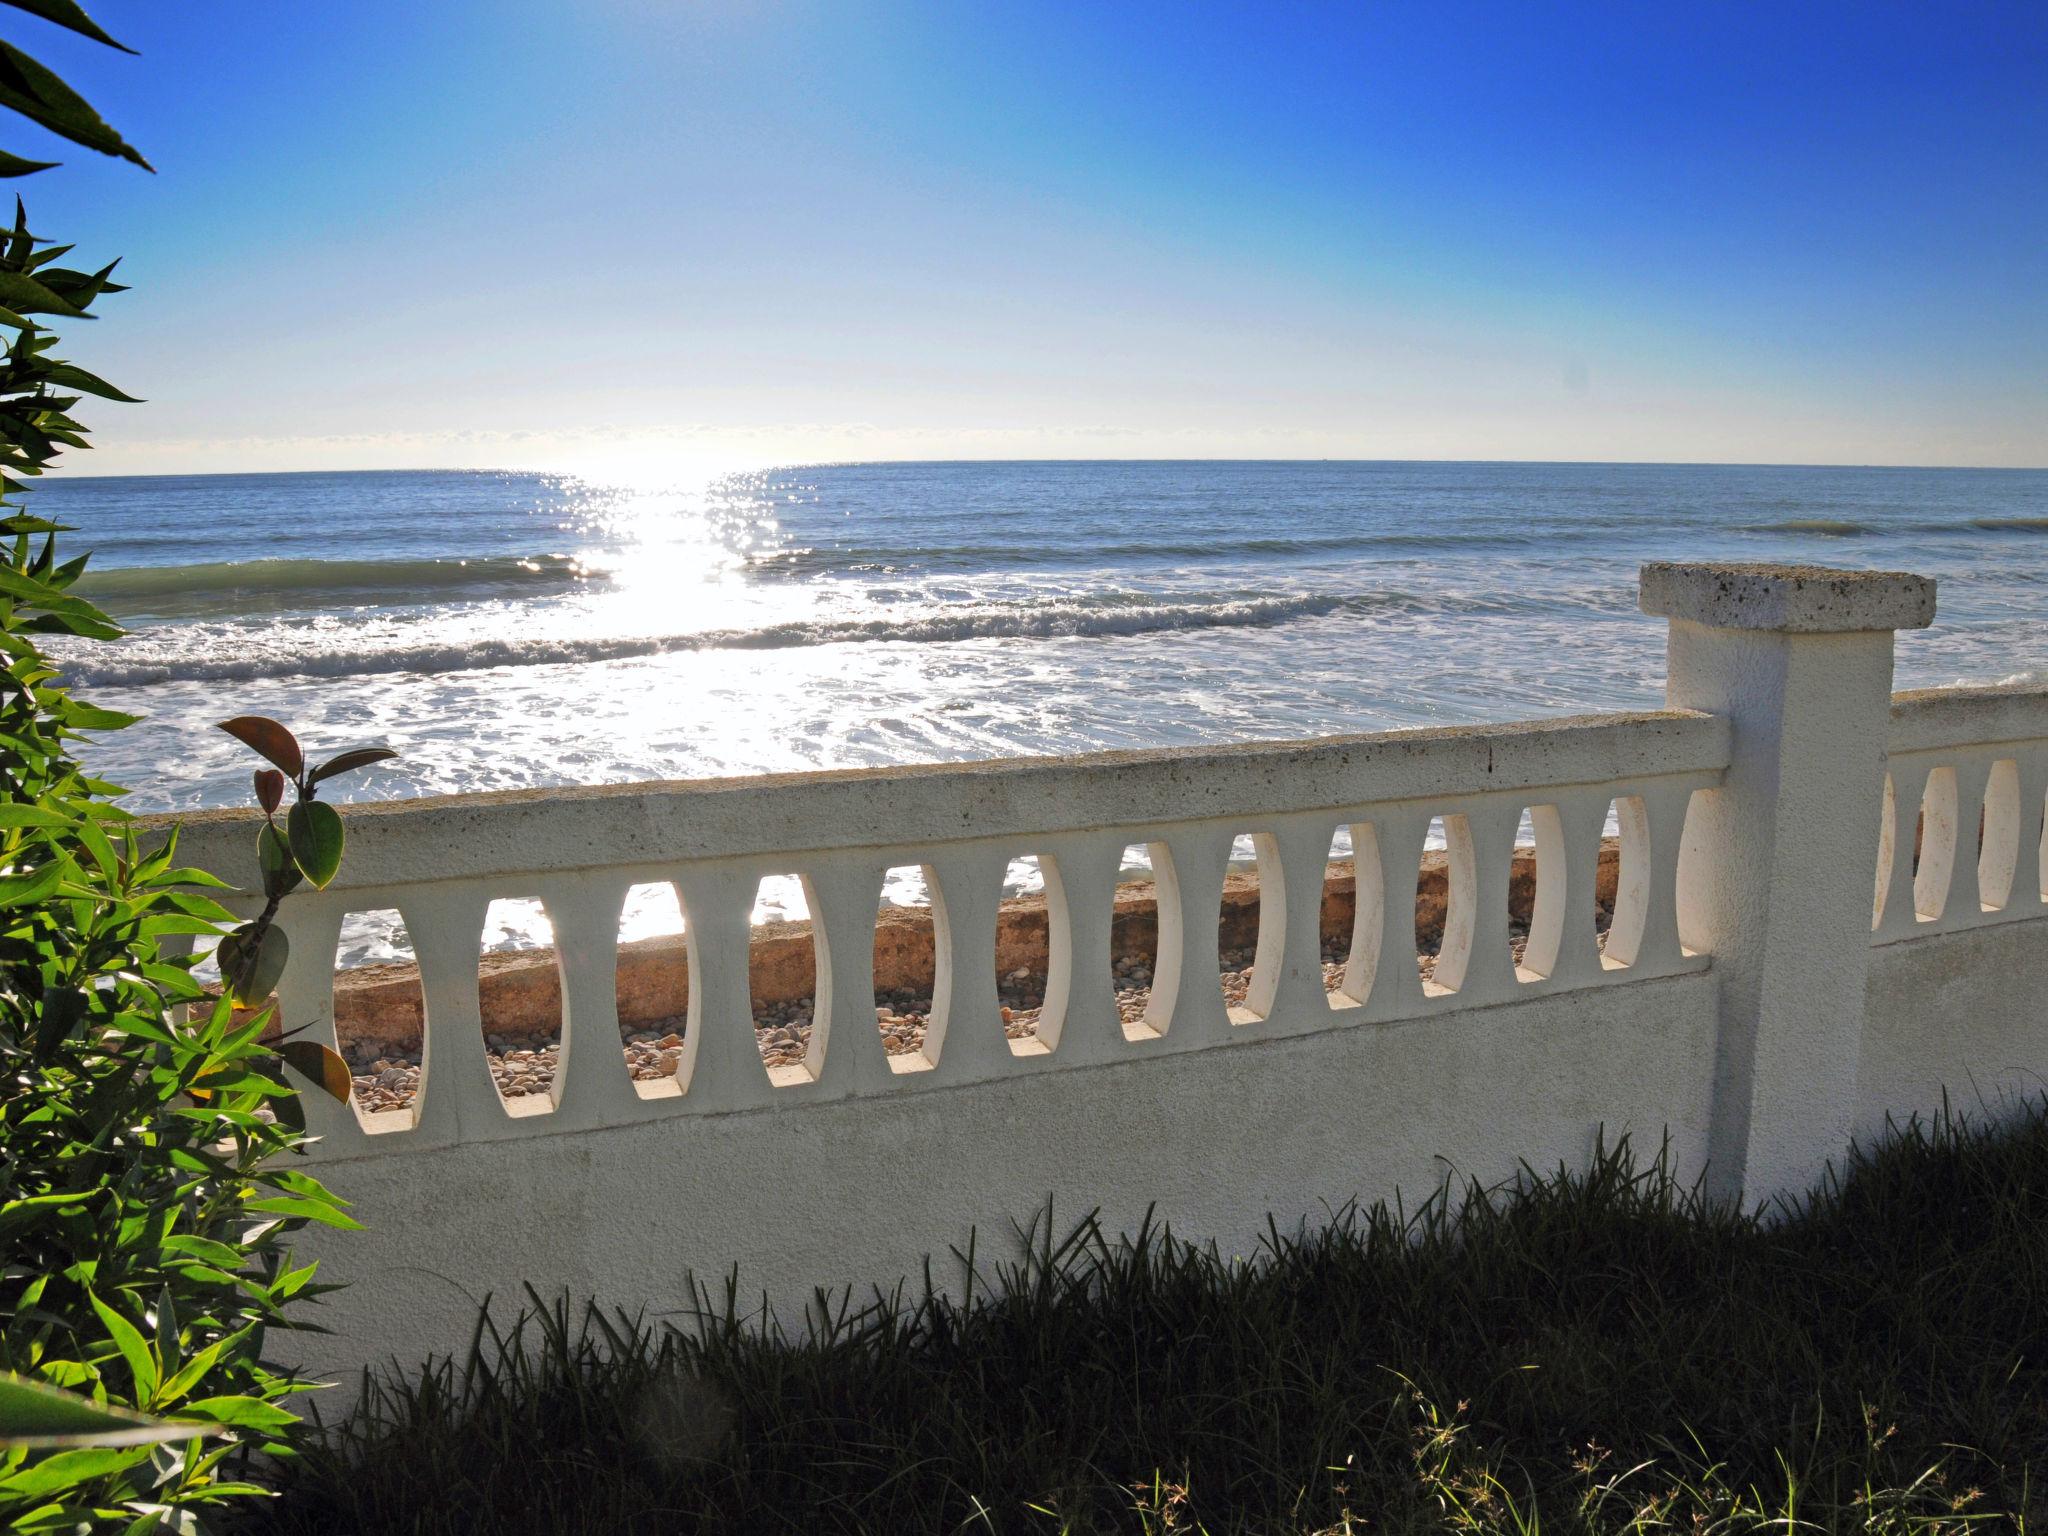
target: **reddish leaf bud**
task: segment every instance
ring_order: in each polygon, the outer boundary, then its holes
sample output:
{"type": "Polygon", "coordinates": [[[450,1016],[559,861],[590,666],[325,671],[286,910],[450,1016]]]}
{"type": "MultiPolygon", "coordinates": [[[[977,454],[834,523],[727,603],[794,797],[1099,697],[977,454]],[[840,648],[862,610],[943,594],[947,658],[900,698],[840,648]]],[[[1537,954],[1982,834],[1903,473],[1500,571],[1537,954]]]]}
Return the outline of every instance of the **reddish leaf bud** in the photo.
{"type": "Polygon", "coordinates": [[[256,770],[253,777],[256,796],[266,814],[273,814],[281,804],[286,782],[284,774],[273,768],[256,770]]]}

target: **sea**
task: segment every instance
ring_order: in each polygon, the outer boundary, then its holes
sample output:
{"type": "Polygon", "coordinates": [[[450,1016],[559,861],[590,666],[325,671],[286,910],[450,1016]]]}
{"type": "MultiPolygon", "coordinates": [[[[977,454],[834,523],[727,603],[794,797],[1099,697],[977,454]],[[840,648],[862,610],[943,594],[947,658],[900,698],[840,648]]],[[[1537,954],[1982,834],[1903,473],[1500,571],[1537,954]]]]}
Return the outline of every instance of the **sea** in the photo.
{"type": "MultiPolygon", "coordinates": [[[[755,470],[679,485],[615,485],[555,474],[455,471],[51,478],[31,493],[35,510],[76,527],[69,547],[93,551],[80,589],[125,624],[125,639],[52,646],[82,695],[145,720],[93,744],[88,761],[144,812],[247,803],[253,758],[211,724],[247,712],[284,719],[316,753],[378,743],[400,756],[333,786],[340,800],[1271,739],[1655,706],[1662,696],[1663,626],[1636,610],[1636,568],[1650,559],[1748,559],[1914,570],[1940,581],[1937,622],[1897,643],[1898,687],[2048,677],[2048,471],[1601,464],[1190,461],[830,464],[755,470]]],[[[491,942],[545,942],[538,908],[506,919],[491,942]]],[[[357,961],[403,953],[403,938],[361,932],[349,946],[357,961]]],[[[793,915],[799,887],[765,890],[758,916],[793,915]]]]}

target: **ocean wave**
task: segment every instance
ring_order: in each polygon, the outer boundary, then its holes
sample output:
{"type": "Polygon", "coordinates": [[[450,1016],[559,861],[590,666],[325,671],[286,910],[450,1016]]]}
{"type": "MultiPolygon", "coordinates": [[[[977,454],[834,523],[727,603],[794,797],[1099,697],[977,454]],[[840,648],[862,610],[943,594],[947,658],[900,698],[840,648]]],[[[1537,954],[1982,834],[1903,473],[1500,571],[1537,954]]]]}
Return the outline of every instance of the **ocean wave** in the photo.
{"type": "Polygon", "coordinates": [[[1991,532],[2048,533],[2048,516],[2018,516],[2014,517],[1983,517],[1971,519],[1968,526],[1977,530],[1991,532]]]}
{"type": "Polygon", "coordinates": [[[321,597],[391,605],[461,594],[477,596],[580,584],[594,576],[576,557],[562,554],[372,560],[266,559],[88,570],[76,587],[79,594],[114,611],[187,614],[234,611],[239,599],[256,598],[273,607],[280,598],[295,606],[317,606],[321,597]]]}
{"type": "Polygon", "coordinates": [[[1742,531],[1753,533],[1770,533],[1803,534],[1847,538],[1871,533],[1875,531],[1867,525],[1850,520],[1818,518],[1799,518],[1780,521],[1745,525],[1742,531]]]}
{"type": "Polygon", "coordinates": [[[1273,556],[1309,557],[1346,554],[1437,554],[1529,546],[1542,542],[1537,534],[1496,529],[1483,531],[1426,531],[1123,540],[1070,539],[1050,529],[1044,539],[996,543],[842,544],[792,545],[759,553],[750,563],[763,574],[871,573],[912,569],[929,571],[1088,566],[1146,560],[1219,561],[1228,559],[1273,556]]]}
{"type": "Polygon", "coordinates": [[[1273,626],[1303,619],[1419,606],[1421,601],[1403,592],[1368,595],[1321,594],[1202,602],[1049,602],[943,608],[912,616],[788,622],[749,629],[706,630],[666,635],[494,638],[420,644],[321,644],[333,634],[292,629],[214,636],[217,654],[193,654],[190,636],[173,629],[146,632],[59,662],[68,683],[82,687],[131,687],[176,682],[409,673],[433,674],[494,668],[591,663],[693,651],[785,649],[840,644],[931,644],[983,639],[1048,639],[1125,636],[1176,630],[1273,626]]]}

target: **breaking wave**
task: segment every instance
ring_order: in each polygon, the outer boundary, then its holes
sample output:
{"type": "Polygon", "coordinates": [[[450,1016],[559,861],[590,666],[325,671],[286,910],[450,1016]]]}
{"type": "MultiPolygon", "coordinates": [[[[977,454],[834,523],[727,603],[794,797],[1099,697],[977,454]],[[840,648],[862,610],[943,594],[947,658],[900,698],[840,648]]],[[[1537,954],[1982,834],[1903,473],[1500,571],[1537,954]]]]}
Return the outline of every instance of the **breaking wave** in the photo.
{"type": "Polygon", "coordinates": [[[116,612],[185,615],[228,612],[250,599],[299,607],[319,606],[322,600],[388,604],[505,595],[578,585],[594,575],[574,555],[549,555],[369,560],[268,559],[88,570],[76,586],[79,594],[116,612]]]}
{"type": "Polygon", "coordinates": [[[1969,526],[1976,530],[1992,532],[2048,533],[2048,516],[2018,516],[2014,517],[1983,517],[1971,519],[1969,526]]]}
{"type": "Polygon", "coordinates": [[[1756,533],[1805,534],[1844,538],[1867,534],[1874,531],[1868,525],[1850,520],[1817,518],[1804,518],[1746,525],[1742,531],[1756,533]]]}
{"type": "Polygon", "coordinates": [[[492,668],[578,664],[693,651],[786,649],[841,644],[928,644],[984,639],[1053,639],[1134,635],[1176,630],[1272,626],[1315,617],[1423,606],[1408,593],[1388,592],[1367,596],[1308,595],[1201,602],[1078,603],[1059,601],[935,609],[917,616],[789,622],[752,628],[631,636],[496,637],[434,644],[332,644],[333,630],[209,631],[154,630],[61,662],[67,681],[81,687],[135,687],[167,682],[406,673],[435,674],[492,668]]]}

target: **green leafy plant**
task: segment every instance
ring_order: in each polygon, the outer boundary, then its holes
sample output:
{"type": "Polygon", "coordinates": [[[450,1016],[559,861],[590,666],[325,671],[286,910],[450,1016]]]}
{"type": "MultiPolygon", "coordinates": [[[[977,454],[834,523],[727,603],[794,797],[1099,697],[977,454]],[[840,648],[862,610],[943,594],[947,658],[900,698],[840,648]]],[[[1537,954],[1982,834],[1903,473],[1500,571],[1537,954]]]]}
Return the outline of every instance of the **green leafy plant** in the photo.
{"type": "Polygon", "coordinates": [[[279,1401],[301,1385],[265,1362],[265,1342],[291,1302],[314,1294],[313,1267],[290,1260],[288,1235],[309,1220],[353,1226],[332,1194],[290,1163],[301,1138],[275,1058],[258,1040],[267,1018],[239,1019],[227,997],[212,998],[164,941],[216,933],[230,915],[209,893],[222,882],[176,863],[176,837],[150,848],[109,787],[82,772],[71,751],[83,731],[118,728],[126,719],[71,698],[36,648],[35,636],[52,629],[89,636],[110,625],[67,591],[85,562],[54,559],[55,529],[16,512],[0,523],[13,538],[0,583],[0,759],[0,917],[0,1367],[112,1406],[219,1423],[232,1433],[178,1443],[45,1453],[21,1445],[0,1451],[0,1508],[31,1530],[113,1522],[141,1531],[254,1489],[226,1476],[221,1463],[246,1445],[282,1453],[293,1416],[279,1401]]]}
{"type": "MultiPolygon", "coordinates": [[[[109,266],[83,271],[64,264],[69,248],[37,237],[18,199],[12,230],[0,229],[0,330],[13,333],[0,355],[0,1373],[0,1406],[56,1412],[63,1393],[77,1434],[99,1434],[113,1420],[137,1432],[115,1443],[55,1444],[34,1432],[0,1438],[0,1512],[16,1530],[200,1531],[209,1511],[261,1491],[229,1469],[252,1451],[288,1455],[296,1417],[282,1401],[305,1385],[267,1362],[272,1332],[304,1325],[285,1311],[318,1293],[313,1266],[291,1259],[289,1237],[308,1222],[354,1226],[336,1198],[292,1162],[304,1139],[276,1056],[260,1042],[267,1016],[246,1017],[198,983],[189,958],[170,951],[235,920],[212,894],[223,882],[177,863],[177,839],[149,839],[76,755],[90,733],[123,728],[131,718],[75,699],[39,645],[48,634],[112,640],[119,626],[73,591],[87,559],[59,556],[60,525],[26,512],[19,497],[63,451],[90,446],[74,410],[85,395],[126,402],[128,395],[53,353],[57,340],[44,320],[83,321],[100,296],[121,291],[109,266]],[[140,1420],[177,1420],[145,1435],[140,1420]]],[[[11,44],[0,41],[0,104],[75,142],[143,165],[142,157],[52,72],[11,44]]],[[[113,43],[72,0],[0,0],[98,43],[113,43]]],[[[50,163],[0,153],[0,176],[28,175],[50,163]]],[[[316,834],[315,864],[332,876],[316,834]]]]}
{"type": "Polygon", "coordinates": [[[223,1433],[222,1426],[196,1421],[170,1421],[107,1406],[84,1397],[8,1372],[0,1372],[0,1447],[30,1449],[104,1449],[177,1442],[223,1433]]]}
{"type": "Polygon", "coordinates": [[[271,994],[289,959],[288,937],[274,922],[282,901],[303,881],[324,889],[339,871],[345,837],[342,819],[333,807],[316,799],[321,782],[397,756],[389,747],[351,749],[310,768],[296,736],[278,721],[260,716],[239,716],[219,725],[274,765],[254,772],[254,793],[266,820],[257,838],[257,858],[266,904],[257,918],[239,926],[222,938],[217,955],[224,984],[237,1005],[254,1008],[271,994]],[[288,783],[296,792],[283,829],[276,819],[288,783]]]}

